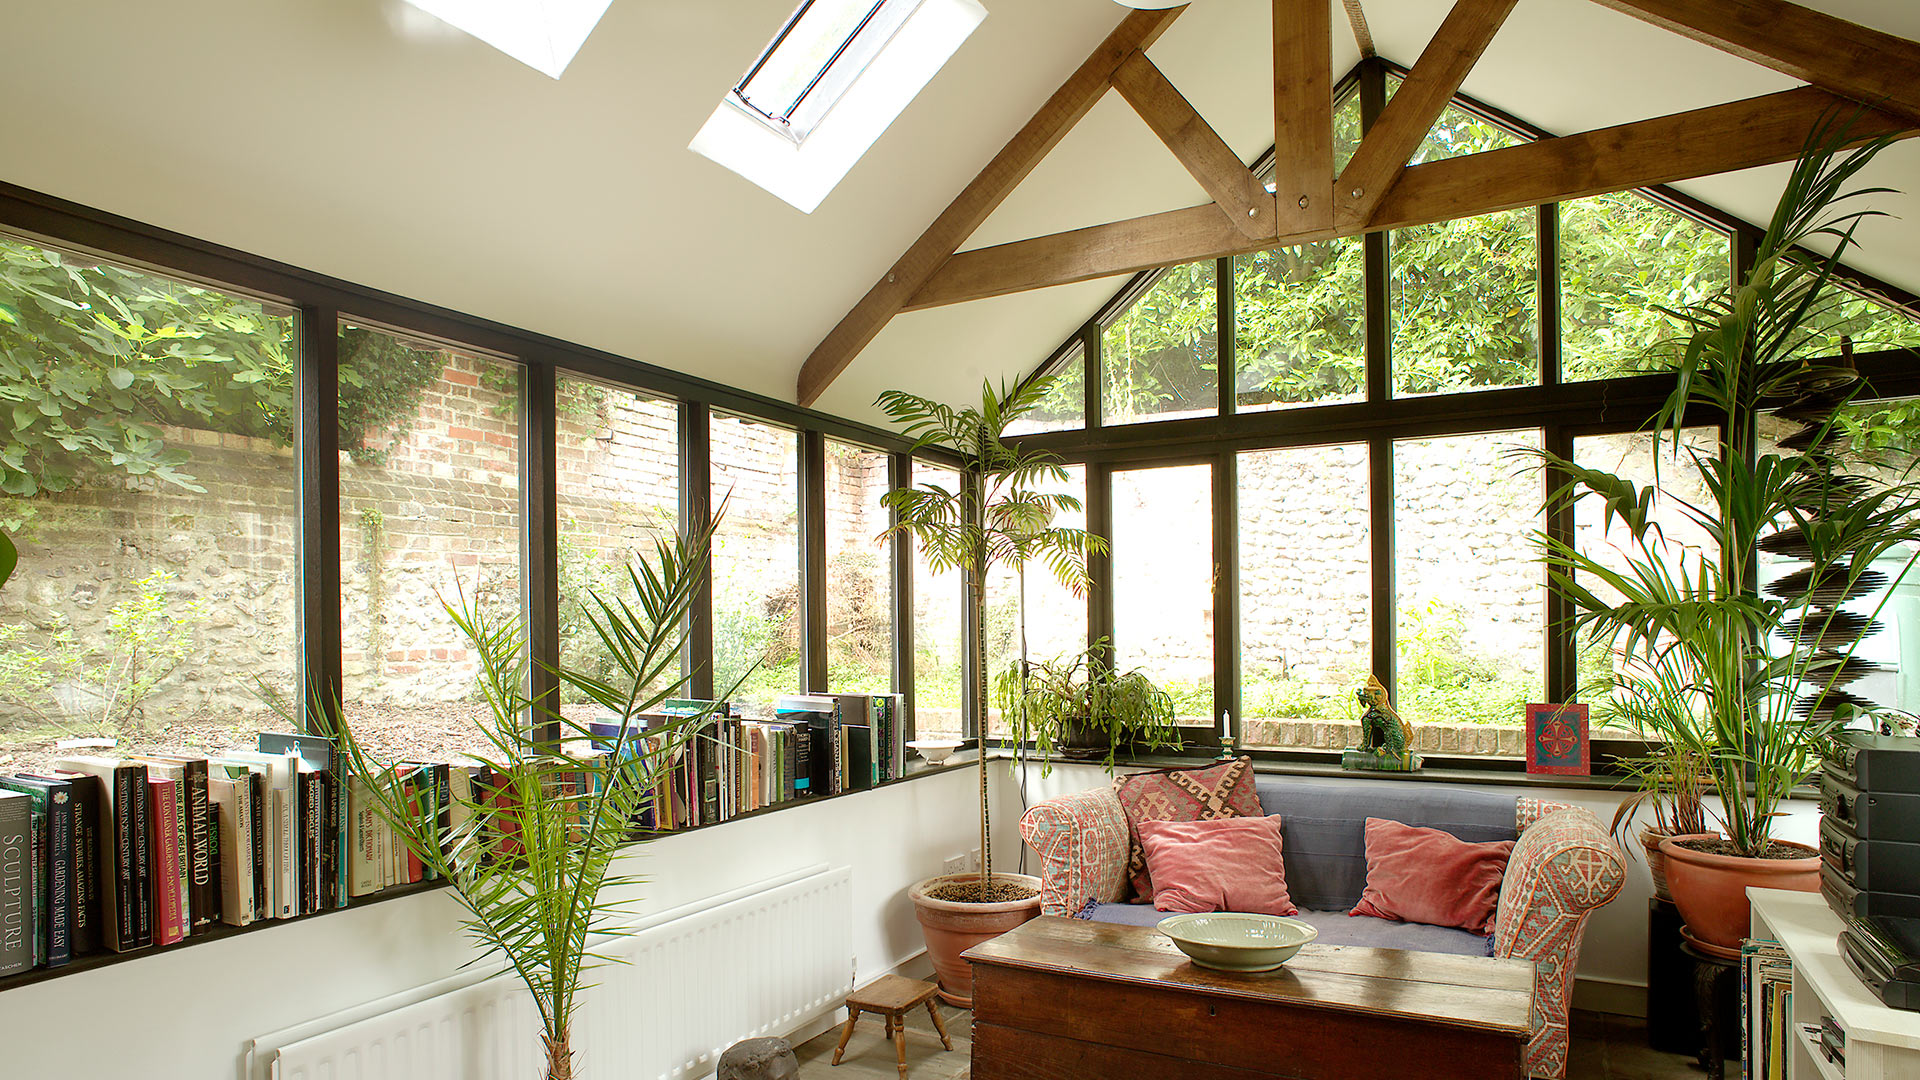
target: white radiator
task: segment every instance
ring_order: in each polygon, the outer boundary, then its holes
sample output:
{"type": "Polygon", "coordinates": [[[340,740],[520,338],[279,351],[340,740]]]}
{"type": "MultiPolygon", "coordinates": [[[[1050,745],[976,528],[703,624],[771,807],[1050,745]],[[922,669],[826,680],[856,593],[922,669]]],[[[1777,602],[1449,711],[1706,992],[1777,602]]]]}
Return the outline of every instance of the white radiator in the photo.
{"type": "MultiPolygon", "coordinates": [[[[644,921],[634,935],[613,940],[609,952],[629,962],[595,969],[574,1022],[575,1075],[585,1080],[689,1080],[714,1074],[719,1053],[738,1039],[792,1031],[838,1006],[852,985],[851,870],[818,868],[662,913],[644,921]]],[[[288,1080],[538,1080],[544,1063],[539,1024],[530,999],[516,977],[503,975],[425,996],[402,995],[365,1007],[255,1041],[248,1049],[246,1072],[288,1080]]]]}

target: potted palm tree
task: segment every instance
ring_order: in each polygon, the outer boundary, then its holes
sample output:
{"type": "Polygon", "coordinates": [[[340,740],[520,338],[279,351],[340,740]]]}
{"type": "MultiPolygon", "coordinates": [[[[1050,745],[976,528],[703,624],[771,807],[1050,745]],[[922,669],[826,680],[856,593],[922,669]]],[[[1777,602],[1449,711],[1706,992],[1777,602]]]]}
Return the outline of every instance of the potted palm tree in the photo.
{"type": "Polygon", "coordinates": [[[1889,582],[1873,567],[1915,540],[1920,493],[1904,479],[1871,483],[1848,475],[1833,416],[1863,391],[1853,371],[1802,359],[1858,222],[1875,211],[1849,208],[1848,201],[1885,189],[1851,190],[1854,178],[1887,143],[1877,139],[1857,146],[1845,123],[1828,121],[1811,134],[1749,269],[1731,289],[1682,315],[1692,327],[1671,394],[1651,425],[1658,457],[1694,474],[1707,496],[1690,504],[1672,487],[1640,484],[1548,454],[1548,464],[1570,478],[1560,497],[1602,499],[1607,520],[1624,525],[1623,567],[1554,537],[1539,536],[1552,584],[1572,603],[1575,624],[1595,642],[1662,673],[1664,705],[1643,711],[1644,726],[1682,763],[1643,774],[1670,791],[1696,767],[1717,799],[1720,832],[1681,833],[1660,840],[1669,886],[1691,938],[1711,951],[1735,951],[1747,927],[1746,885],[1817,890],[1819,853],[1772,835],[1783,802],[1816,769],[1834,731],[1847,724],[1858,702],[1840,688],[1861,671],[1839,602],[1867,597],[1889,582]],[[1664,544],[1652,510],[1656,497],[1674,503],[1712,539],[1717,551],[1678,550],[1664,544]],[[1761,588],[1756,551],[1790,551],[1808,565],[1761,588]],[[1808,426],[1770,446],[1759,437],[1762,414],[1775,410],[1808,426]],[[1713,446],[1688,447],[1682,431],[1705,415],[1722,426],[1713,446]],[[1808,242],[1831,248],[1825,257],[1808,253],[1808,242]]]}
{"type": "Polygon", "coordinates": [[[541,1018],[547,1080],[572,1080],[572,1022],[593,969],[611,961],[604,943],[625,933],[636,877],[612,873],[618,849],[634,840],[634,823],[675,750],[691,738],[707,714],[679,717],[671,727],[641,730],[641,718],[676,693],[686,617],[704,568],[710,530],[695,538],[659,542],[652,561],[631,566],[624,599],[591,595],[586,615],[610,661],[611,675],[558,670],[556,674],[605,715],[619,718],[617,736],[597,739],[604,753],[582,753],[597,736],[544,701],[529,699],[524,618],[499,616],[463,596],[446,608],[478,661],[478,689],[489,715],[479,726],[486,745],[470,753],[484,767],[487,786],[444,823],[430,800],[409,799],[392,763],[373,760],[341,713],[335,726],[347,777],[368,796],[372,807],[423,864],[451,884],[471,936],[523,981],[541,1018]]]}
{"type": "Polygon", "coordinates": [[[1173,700],[1138,668],[1119,673],[1110,665],[1111,648],[1104,638],[1082,652],[1037,663],[1015,660],[995,678],[994,696],[1003,714],[1019,718],[1021,744],[1030,739],[1041,757],[1044,776],[1054,756],[1098,762],[1111,774],[1121,749],[1144,750],[1178,749],[1181,745],[1173,700]]]}
{"type": "MultiPolygon", "coordinates": [[[[996,566],[1015,570],[1023,588],[1026,566],[1038,561],[1075,593],[1087,587],[1087,552],[1104,549],[1104,542],[1081,529],[1056,524],[1057,515],[1080,510],[1080,499],[1040,489],[1046,481],[1065,482],[1069,476],[1052,454],[1014,446],[1004,439],[1007,426],[1042,402],[1053,380],[1042,377],[1011,389],[983,384],[981,404],[958,409],[901,390],[881,393],[877,404],[914,440],[913,450],[940,445],[963,454],[962,481],[954,491],[932,484],[891,490],[883,500],[896,519],[886,535],[906,534],[916,539],[935,574],[960,569],[972,618],[974,656],[985,658],[985,581],[996,566]]],[[[993,872],[986,749],[988,678],[982,662],[970,699],[973,729],[980,734],[979,786],[981,865],[977,873],[942,875],[917,883],[909,891],[947,1002],[971,1006],[972,972],[959,954],[1038,915],[1040,880],[1029,875],[993,872]]],[[[1026,652],[1024,603],[1019,621],[1023,664],[1026,652]]]]}

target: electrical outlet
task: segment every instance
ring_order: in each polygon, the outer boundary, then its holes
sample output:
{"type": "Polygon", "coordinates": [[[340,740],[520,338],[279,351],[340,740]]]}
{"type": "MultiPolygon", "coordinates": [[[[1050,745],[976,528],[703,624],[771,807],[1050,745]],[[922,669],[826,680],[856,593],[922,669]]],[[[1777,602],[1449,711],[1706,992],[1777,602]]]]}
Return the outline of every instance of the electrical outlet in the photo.
{"type": "Polygon", "coordinates": [[[965,869],[969,872],[979,872],[982,864],[982,854],[980,848],[974,848],[966,857],[966,864],[965,869]]]}
{"type": "Polygon", "coordinates": [[[945,860],[943,872],[947,874],[964,873],[968,868],[968,857],[963,854],[952,856],[945,860]]]}

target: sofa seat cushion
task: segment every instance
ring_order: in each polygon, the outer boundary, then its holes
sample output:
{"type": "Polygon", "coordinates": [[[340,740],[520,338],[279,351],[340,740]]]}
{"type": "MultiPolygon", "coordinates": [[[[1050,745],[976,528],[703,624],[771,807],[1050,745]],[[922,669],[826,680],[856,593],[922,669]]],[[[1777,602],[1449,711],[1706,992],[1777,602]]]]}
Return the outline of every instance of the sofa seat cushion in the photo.
{"type": "MultiPolygon", "coordinates": [[[[1488,956],[1488,938],[1461,930],[1373,918],[1350,916],[1346,911],[1322,911],[1301,909],[1295,917],[1312,925],[1320,932],[1315,944],[1357,946],[1476,956],[1488,956]]],[[[1093,921],[1140,926],[1154,926],[1171,915],[1144,904],[1089,904],[1081,916],[1093,921]]]]}

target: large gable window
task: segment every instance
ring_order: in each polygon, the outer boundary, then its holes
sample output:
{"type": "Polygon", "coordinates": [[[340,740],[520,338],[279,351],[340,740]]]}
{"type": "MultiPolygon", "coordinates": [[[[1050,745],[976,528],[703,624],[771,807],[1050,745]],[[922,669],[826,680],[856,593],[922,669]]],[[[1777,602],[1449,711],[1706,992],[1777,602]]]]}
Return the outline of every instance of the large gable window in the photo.
{"type": "Polygon", "coordinates": [[[810,214],[987,16],[977,0],[804,0],[727,94],[688,147],[810,214]]]}

